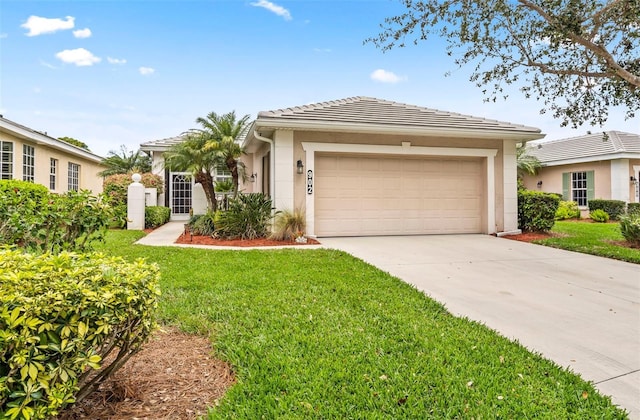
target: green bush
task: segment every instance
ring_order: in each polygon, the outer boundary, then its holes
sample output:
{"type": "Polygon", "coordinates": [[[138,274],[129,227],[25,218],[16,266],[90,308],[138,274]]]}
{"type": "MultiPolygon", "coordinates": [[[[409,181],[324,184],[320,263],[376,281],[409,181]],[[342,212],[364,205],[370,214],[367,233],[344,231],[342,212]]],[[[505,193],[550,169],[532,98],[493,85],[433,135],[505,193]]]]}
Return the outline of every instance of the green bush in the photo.
{"type": "Polygon", "coordinates": [[[215,234],[220,237],[225,238],[229,238],[252,239],[265,237],[269,234],[270,223],[272,218],[271,211],[271,199],[260,193],[252,193],[250,194],[241,194],[235,199],[229,201],[229,209],[221,213],[216,228],[215,234]]]}
{"type": "Polygon", "coordinates": [[[627,206],[627,215],[631,216],[636,215],[640,215],[640,203],[628,203],[627,206]]]}
{"type": "Polygon", "coordinates": [[[219,212],[213,212],[209,210],[206,214],[200,215],[195,215],[191,217],[188,224],[189,228],[194,235],[198,235],[209,236],[213,235],[215,228],[215,224],[219,216],[219,212]]]}
{"type": "Polygon", "coordinates": [[[597,210],[590,211],[590,218],[595,221],[601,223],[607,222],[610,218],[609,214],[603,210],[601,209],[595,209],[597,210]]]}
{"type": "Polygon", "coordinates": [[[635,215],[624,216],[620,217],[620,221],[619,225],[621,233],[625,240],[635,246],[640,248],[640,214],[633,214],[635,215]]]}
{"type": "Polygon", "coordinates": [[[272,239],[279,240],[293,240],[305,233],[306,225],[306,218],[304,212],[298,209],[294,210],[295,211],[287,210],[280,211],[275,215],[273,231],[270,236],[272,239]]]}
{"type": "Polygon", "coordinates": [[[170,219],[171,212],[170,208],[162,206],[146,206],[145,209],[145,228],[155,228],[163,225],[169,221],[170,219]]]}
{"type": "Polygon", "coordinates": [[[577,203],[573,201],[560,201],[559,206],[556,212],[555,216],[555,220],[562,220],[569,219],[580,218],[581,214],[577,203]]]}
{"type": "Polygon", "coordinates": [[[553,194],[529,190],[520,190],[518,193],[518,225],[521,230],[526,231],[547,231],[551,229],[555,222],[555,215],[559,205],[560,199],[557,194],[553,194]]]}
{"type": "Polygon", "coordinates": [[[119,257],[108,257],[98,254],[81,254],[67,253],[34,255],[19,250],[6,248],[0,251],[0,418],[40,419],[55,415],[66,405],[86,396],[136,352],[155,327],[154,315],[157,304],[159,275],[158,268],[139,260],[130,264],[119,257]]]}
{"type": "MultiPolygon", "coordinates": [[[[107,176],[103,182],[103,191],[107,198],[107,202],[114,208],[114,214],[113,225],[120,228],[126,226],[127,216],[127,204],[128,186],[133,182],[131,178],[132,174],[118,174],[107,176]]],[[[150,173],[142,173],[140,182],[147,188],[155,188],[160,192],[163,188],[163,182],[160,176],[150,173]]]]}
{"type": "Polygon", "coordinates": [[[87,191],[76,192],[72,191],[62,194],[50,193],[44,186],[36,187],[32,183],[20,181],[0,181],[0,244],[18,245],[27,249],[40,252],[80,251],[90,248],[93,241],[103,240],[113,213],[111,207],[103,202],[102,196],[94,197],[87,191]]]}
{"type": "Polygon", "coordinates": [[[624,215],[626,210],[626,204],[624,201],[618,200],[593,199],[588,201],[589,212],[593,212],[595,210],[602,210],[608,214],[612,220],[618,220],[619,216],[624,215]]]}

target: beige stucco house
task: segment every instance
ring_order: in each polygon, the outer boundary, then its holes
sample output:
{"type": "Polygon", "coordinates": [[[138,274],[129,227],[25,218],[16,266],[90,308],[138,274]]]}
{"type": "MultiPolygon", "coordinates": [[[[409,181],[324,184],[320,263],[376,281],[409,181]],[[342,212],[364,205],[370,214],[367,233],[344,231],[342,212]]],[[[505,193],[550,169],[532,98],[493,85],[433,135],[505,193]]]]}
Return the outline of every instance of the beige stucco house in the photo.
{"type": "MultiPolygon", "coordinates": [[[[242,140],[247,154],[243,158],[250,179],[242,187],[245,192],[262,192],[272,197],[276,210],[299,209],[305,213],[309,237],[467,233],[504,233],[517,231],[517,187],[516,144],[544,137],[538,128],[464,115],[368,97],[353,97],[345,99],[259,113],[242,140]]],[[[168,188],[166,201],[181,200],[184,194],[174,192],[186,189],[179,174],[164,173],[168,188]]],[[[179,137],[142,144],[141,149],[151,152],[156,167],[162,167],[162,151],[179,137]]]]}
{"type": "Polygon", "coordinates": [[[576,201],[581,209],[586,213],[589,199],[612,199],[627,202],[640,202],[640,135],[617,131],[609,131],[545,142],[533,142],[528,144],[528,153],[538,158],[543,166],[537,175],[526,175],[523,180],[526,188],[536,190],[561,194],[565,200],[576,201]]]}
{"type": "Polygon", "coordinates": [[[44,185],[53,192],[61,193],[71,190],[90,190],[95,194],[103,192],[102,179],[97,173],[106,169],[101,163],[102,158],[90,152],[19,124],[0,116],[0,179],[13,179],[29,181],[44,185]]]}

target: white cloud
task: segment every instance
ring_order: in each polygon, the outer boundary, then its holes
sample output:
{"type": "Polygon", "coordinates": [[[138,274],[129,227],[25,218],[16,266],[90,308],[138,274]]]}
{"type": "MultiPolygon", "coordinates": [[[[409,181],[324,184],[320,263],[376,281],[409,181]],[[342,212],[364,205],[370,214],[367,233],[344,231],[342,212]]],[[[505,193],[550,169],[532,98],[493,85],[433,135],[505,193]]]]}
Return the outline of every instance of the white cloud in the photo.
{"type": "Polygon", "coordinates": [[[42,60],[40,60],[40,64],[43,66],[54,70],[58,68],[55,66],[42,60]]]}
{"type": "Polygon", "coordinates": [[[327,48],[314,48],[314,52],[319,53],[331,53],[332,51],[331,49],[327,48]]]}
{"type": "Polygon", "coordinates": [[[139,69],[139,73],[144,76],[151,75],[155,73],[155,69],[148,67],[140,67],[139,69]]]}
{"type": "Polygon", "coordinates": [[[101,61],[99,57],[94,56],[91,52],[83,48],[77,48],[79,49],[68,50],[64,50],[56,54],[56,57],[60,60],[66,63],[74,64],[77,66],[91,66],[101,61]]]}
{"type": "Polygon", "coordinates": [[[8,38],[8,34],[6,33],[0,33],[0,39],[3,39],[8,38]]]}
{"type": "Polygon", "coordinates": [[[272,12],[288,21],[292,19],[291,13],[285,8],[281,6],[275,4],[267,0],[260,0],[254,3],[250,3],[252,6],[264,8],[272,12]]]}
{"type": "Polygon", "coordinates": [[[66,20],[64,20],[57,18],[47,18],[31,15],[21,27],[29,30],[26,36],[35,36],[43,34],[53,33],[62,30],[72,29],[74,26],[74,22],[75,18],[67,15],[66,20]]]}
{"type": "Polygon", "coordinates": [[[389,83],[394,84],[403,81],[407,80],[407,76],[399,76],[392,72],[382,69],[377,69],[371,73],[370,77],[372,80],[384,83],[389,83]]]}
{"type": "Polygon", "coordinates": [[[128,61],[125,59],[121,59],[109,57],[107,57],[107,61],[111,64],[122,65],[126,63],[128,61]]]}
{"type": "Polygon", "coordinates": [[[83,28],[85,29],[81,29],[73,31],[73,34],[75,38],[87,38],[91,37],[92,33],[90,29],[88,28],[83,28]]]}

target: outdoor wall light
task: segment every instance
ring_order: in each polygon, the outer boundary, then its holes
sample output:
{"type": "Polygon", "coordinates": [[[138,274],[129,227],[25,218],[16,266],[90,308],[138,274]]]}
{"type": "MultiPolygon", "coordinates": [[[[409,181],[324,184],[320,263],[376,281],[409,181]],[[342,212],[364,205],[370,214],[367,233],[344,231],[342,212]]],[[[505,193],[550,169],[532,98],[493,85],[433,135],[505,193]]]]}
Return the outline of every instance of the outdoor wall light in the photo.
{"type": "Polygon", "coordinates": [[[252,173],[254,174],[251,174],[250,178],[250,182],[254,183],[255,181],[256,183],[257,177],[257,173],[252,173]]]}
{"type": "Polygon", "coordinates": [[[540,188],[542,186],[543,182],[544,181],[540,180],[537,182],[537,187],[540,188]]]}
{"type": "Polygon", "coordinates": [[[637,180],[635,176],[630,176],[630,182],[636,182],[637,180]]]}
{"type": "Polygon", "coordinates": [[[304,166],[302,160],[299,159],[297,162],[296,166],[297,168],[297,174],[303,174],[304,170],[304,166]]]}

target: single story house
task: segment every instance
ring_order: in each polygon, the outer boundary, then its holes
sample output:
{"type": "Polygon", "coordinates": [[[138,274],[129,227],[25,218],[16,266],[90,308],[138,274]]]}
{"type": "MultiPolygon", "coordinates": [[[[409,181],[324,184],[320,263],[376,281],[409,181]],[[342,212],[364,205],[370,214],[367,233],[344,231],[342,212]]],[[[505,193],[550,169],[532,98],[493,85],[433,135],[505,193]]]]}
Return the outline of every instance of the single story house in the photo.
{"type": "Polygon", "coordinates": [[[525,188],[561,194],[565,200],[577,202],[581,210],[587,211],[589,199],[612,199],[627,202],[640,202],[640,134],[636,134],[617,131],[607,131],[569,138],[543,142],[533,142],[528,144],[528,154],[537,158],[543,166],[536,175],[526,175],[523,180],[525,188]]]}
{"type": "MultiPolygon", "coordinates": [[[[273,198],[275,210],[298,209],[306,214],[307,236],[345,236],[480,233],[487,234],[517,232],[517,179],[516,144],[544,137],[537,128],[421,107],[368,97],[352,97],[344,99],[270,111],[260,112],[241,141],[246,153],[242,159],[252,180],[241,187],[246,192],[262,192],[273,198]]],[[[164,173],[168,181],[167,201],[182,200],[175,190],[189,188],[179,174],[164,173]]],[[[151,152],[155,163],[162,163],[161,151],[179,137],[141,144],[141,149],[151,152]]]]}
{"type": "Polygon", "coordinates": [[[39,132],[0,116],[0,179],[15,179],[29,181],[44,185],[54,192],[60,193],[72,190],[89,190],[96,194],[103,192],[102,178],[97,174],[107,168],[101,162],[103,158],[86,150],[49,136],[45,133],[39,132]]]}

